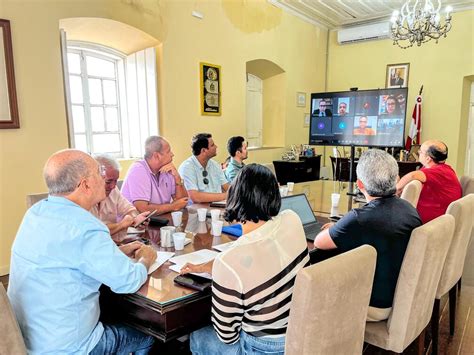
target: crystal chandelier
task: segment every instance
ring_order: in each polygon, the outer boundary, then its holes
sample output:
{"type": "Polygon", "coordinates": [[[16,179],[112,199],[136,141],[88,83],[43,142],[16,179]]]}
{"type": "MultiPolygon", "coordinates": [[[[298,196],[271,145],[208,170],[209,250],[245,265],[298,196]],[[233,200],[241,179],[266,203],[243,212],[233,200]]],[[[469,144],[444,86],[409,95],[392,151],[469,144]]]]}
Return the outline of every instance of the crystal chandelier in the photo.
{"type": "Polygon", "coordinates": [[[408,0],[402,7],[400,11],[394,11],[391,20],[392,24],[391,29],[391,35],[394,45],[396,44],[401,48],[405,49],[411,47],[415,42],[419,47],[423,43],[427,42],[433,39],[438,43],[439,38],[447,35],[451,28],[451,18],[452,6],[446,6],[446,14],[444,24],[441,24],[441,18],[440,14],[441,0],[408,0]]]}

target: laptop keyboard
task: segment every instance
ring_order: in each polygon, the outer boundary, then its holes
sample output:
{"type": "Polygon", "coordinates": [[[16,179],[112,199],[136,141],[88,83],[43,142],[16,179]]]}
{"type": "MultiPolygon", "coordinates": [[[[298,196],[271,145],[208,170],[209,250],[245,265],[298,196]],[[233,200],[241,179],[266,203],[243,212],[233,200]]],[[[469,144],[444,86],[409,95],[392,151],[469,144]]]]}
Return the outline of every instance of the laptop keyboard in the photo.
{"type": "Polygon", "coordinates": [[[320,226],[318,223],[314,223],[309,225],[303,226],[304,230],[306,236],[312,238],[310,239],[314,239],[316,235],[320,232],[320,226]]]}

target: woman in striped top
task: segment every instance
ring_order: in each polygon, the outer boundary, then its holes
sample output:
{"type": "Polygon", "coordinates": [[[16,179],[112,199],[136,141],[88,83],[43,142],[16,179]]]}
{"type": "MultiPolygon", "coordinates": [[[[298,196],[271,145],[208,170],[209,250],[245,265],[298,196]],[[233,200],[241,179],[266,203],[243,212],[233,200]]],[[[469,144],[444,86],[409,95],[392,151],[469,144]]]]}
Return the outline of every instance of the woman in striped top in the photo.
{"type": "Polygon", "coordinates": [[[218,255],[213,263],[205,265],[187,265],[183,272],[207,271],[212,267],[213,284],[212,289],[212,319],[213,327],[206,327],[191,334],[191,349],[194,354],[253,354],[260,353],[283,354],[288,320],[294,283],[297,272],[309,263],[307,245],[301,221],[295,213],[289,210],[279,213],[281,202],[277,181],[269,169],[257,164],[251,164],[244,167],[233,182],[228,193],[227,206],[224,217],[227,221],[242,223],[243,234],[234,244],[232,248],[218,255]]]}

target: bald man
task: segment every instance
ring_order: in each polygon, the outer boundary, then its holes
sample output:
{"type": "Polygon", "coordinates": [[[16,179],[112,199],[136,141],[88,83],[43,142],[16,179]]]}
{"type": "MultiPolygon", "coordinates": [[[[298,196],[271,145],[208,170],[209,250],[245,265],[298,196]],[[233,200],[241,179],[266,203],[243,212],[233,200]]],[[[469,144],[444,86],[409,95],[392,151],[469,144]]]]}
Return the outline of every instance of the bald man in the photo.
{"type": "Polygon", "coordinates": [[[419,160],[423,167],[419,170],[410,173],[402,177],[397,185],[397,193],[400,194],[405,186],[410,182],[414,180],[420,181],[423,185],[417,207],[418,211],[423,223],[428,222],[444,214],[450,203],[462,197],[462,188],[454,170],[446,162],[448,155],[448,148],[443,142],[435,140],[429,140],[422,144],[419,151],[419,160]]]}
{"type": "Polygon", "coordinates": [[[119,249],[110,237],[108,228],[88,211],[105,197],[104,172],[94,159],[79,150],[63,150],[52,155],[45,164],[43,175],[49,191],[49,197],[33,205],[26,213],[15,239],[12,250],[8,295],[18,321],[29,353],[99,354],[124,353],[146,354],[153,343],[153,338],[124,325],[117,324],[109,325],[99,322],[99,288],[103,283],[118,293],[135,293],[147,279],[147,271],[157,257],[155,249],[136,242],[127,245],[119,249]],[[139,262],[134,262],[126,255],[135,257],[139,262]]]}

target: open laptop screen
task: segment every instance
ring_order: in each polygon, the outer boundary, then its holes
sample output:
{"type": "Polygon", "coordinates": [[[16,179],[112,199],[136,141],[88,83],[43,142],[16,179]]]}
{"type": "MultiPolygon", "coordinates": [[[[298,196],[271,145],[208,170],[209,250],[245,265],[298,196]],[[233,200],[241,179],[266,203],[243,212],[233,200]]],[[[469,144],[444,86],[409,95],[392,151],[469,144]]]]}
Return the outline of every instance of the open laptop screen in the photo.
{"type": "Polygon", "coordinates": [[[300,218],[303,224],[304,225],[316,221],[315,217],[307,199],[305,194],[297,194],[299,195],[294,195],[283,197],[281,201],[281,205],[280,212],[287,209],[293,210],[300,218]]]}

